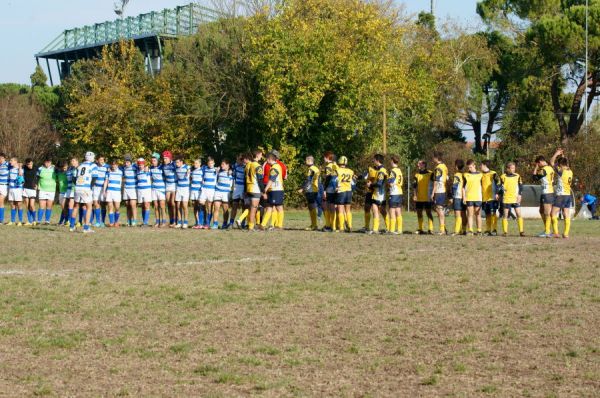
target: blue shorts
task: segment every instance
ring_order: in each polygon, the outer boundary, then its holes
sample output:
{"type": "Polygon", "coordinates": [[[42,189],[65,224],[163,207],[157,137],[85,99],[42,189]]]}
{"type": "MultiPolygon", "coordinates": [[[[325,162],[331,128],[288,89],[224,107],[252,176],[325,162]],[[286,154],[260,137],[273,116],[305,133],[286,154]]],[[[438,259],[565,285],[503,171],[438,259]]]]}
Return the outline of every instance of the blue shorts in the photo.
{"type": "Polygon", "coordinates": [[[554,202],[553,207],[561,209],[566,209],[571,208],[572,200],[572,199],[571,195],[557,195],[554,202]]]}
{"type": "Polygon", "coordinates": [[[381,207],[381,206],[385,207],[386,205],[386,201],[384,200],[381,201],[377,200],[373,200],[372,198],[371,203],[371,205],[375,205],[381,207]]]}
{"type": "Polygon", "coordinates": [[[417,210],[427,209],[431,209],[432,205],[432,202],[423,202],[418,201],[414,203],[417,210]]]}
{"type": "Polygon", "coordinates": [[[389,203],[389,207],[390,209],[394,208],[398,208],[402,207],[403,201],[403,195],[390,195],[388,203],[389,203]]]}
{"type": "Polygon", "coordinates": [[[465,207],[463,203],[461,198],[454,198],[453,203],[453,210],[456,211],[464,211],[465,209],[465,207]]]}
{"type": "Polygon", "coordinates": [[[348,205],[352,203],[352,191],[349,191],[345,192],[340,192],[336,193],[335,204],[338,205],[348,205]]]}
{"type": "Polygon", "coordinates": [[[542,194],[540,200],[540,205],[543,205],[548,204],[553,205],[555,201],[555,194],[553,193],[549,193],[551,194],[542,194]]]}
{"type": "Polygon", "coordinates": [[[499,202],[494,200],[490,201],[487,201],[482,204],[482,207],[486,215],[488,215],[493,214],[497,212],[499,208],[499,202]]]}
{"type": "Polygon", "coordinates": [[[333,193],[326,192],[327,197],[326,199],[327,203],[331,204],[335,204],[336,202],[337,193],[333,192],[333,193]]]}
{"type": "Polygon", "coordinates": [[[305,195],[307,202],[308,205],[316,205],[318,200],[318,193],[316,192],[306,192],[305,195]]]}
{"type": "Polygon", "coordinates": [[[515,209],[520,208],[520,204],[518,203],[503,203],[503,208],[506,209],[515,209]]]}
{"type": "Polygon", "coordinates": [[[482,201],[467,201],[466,203],[466,207],[481,207],[482,205],[482,201]]]}
{"type": "Polygon", "coordinates": [[[435,193],[433,202],[435,205],[436,206],[445,206],[446,204],[446,194],[444,193],[435,193]]]}
{"type": "Polygon", "coordinates": [[[267,203],[272,206],[279,206],[283,205],[284,199],[284,191],[269,191],[267,195],[267,203]]]}

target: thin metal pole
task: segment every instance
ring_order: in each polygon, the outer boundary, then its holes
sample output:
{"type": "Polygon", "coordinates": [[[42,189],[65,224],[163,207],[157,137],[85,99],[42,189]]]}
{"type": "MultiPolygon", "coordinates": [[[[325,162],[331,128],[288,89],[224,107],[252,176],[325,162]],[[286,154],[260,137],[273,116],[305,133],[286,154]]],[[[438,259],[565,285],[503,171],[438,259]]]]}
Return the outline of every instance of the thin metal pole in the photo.
{"type": "Polygon", "coordinates": [[[51,87],[54,85],[51,71],[48,58],[45,58],[46,60],[47,67],[49,75],[49,76],[51,87]]]}
{"type": "Polygon", "coordinates": [[[382,128],[383,136],[383,154],[386,155],[387,153],[387,103],[386,96],[384,93],[383,98],[383,130],[382,128]]]}
{"type": "Polygon", "coordinates": [[[410,212],[410,198],[411,200],[410,191],[410,166],[407,166],[407,174],[405,179],[407,182],[407,196],[406,200],[407,208],[407,212],[410,212]]]}

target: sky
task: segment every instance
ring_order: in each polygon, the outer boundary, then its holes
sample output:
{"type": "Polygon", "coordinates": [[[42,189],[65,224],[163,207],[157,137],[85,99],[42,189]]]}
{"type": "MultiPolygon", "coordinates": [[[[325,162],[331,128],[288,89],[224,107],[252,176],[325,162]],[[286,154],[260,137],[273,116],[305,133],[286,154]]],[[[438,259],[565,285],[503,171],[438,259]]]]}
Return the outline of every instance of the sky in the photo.
{"type": "MultiPolygon", "coordinates": [[[[0,0],[0,37],[4,38],[0,43],[0,54],[3,60],[0,64],[0,83],[12,82],[26,84],[30,83],[29,77],[35,67],[34,54],[38,52],[58,36],[63,30],[115,19],[112,0],[0,0]]],[[[435,0],[435,13],[438,18],[450,18],[470,27],[477,26],[481,22],[475,12],[476,0],[435,0]]],[[[191,0],[131,0],[125,15],[133,16],[138,14],[188,4],[191,0]]],[[[417,13],[423,10],[429,10],[431,0],[395,0],[399,3],[405,3],[406,13],[417,13]]],[[[210,4],[208,0],[203,4],[210,4]]]]}

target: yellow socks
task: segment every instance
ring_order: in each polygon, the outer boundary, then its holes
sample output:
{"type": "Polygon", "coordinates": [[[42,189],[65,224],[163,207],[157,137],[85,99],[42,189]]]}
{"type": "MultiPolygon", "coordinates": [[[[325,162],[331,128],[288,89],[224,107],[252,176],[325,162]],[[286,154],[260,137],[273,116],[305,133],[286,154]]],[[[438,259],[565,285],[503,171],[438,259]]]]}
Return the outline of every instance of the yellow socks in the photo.
{"type": "Polygon", "coordinates": [[[261,223],[261,213],[257,208],[256,217],[256,223],[259,224],[261,223]]]}
{"type": "Polygon", "coordinates": [[[503,233],[506,234],[508,233],[508,220],[505,216],[503,219],[502,217],[502,225],[503,233]]]}
{"type": "Polygon", "coordinates": [[[390,218],[390,225],[389,232],[393,232],[392,233],[396,231],[396,218],[397,217],[393,216],[391,217],[390,218]]]}
{"type": "Polygon", "coordinates": [[[263,228],[266,227],[273,214],[272,210],[267,212],[265,212],[265,214],[263,218],[261,223],[260,224],[263,228]]]}
{"type": "Polygon", "coordinates": [[[553,216],[552,219],[552,225],[553,233],[556,235],[560,234],[559,233],[558,222],[558,218],[557,216],[553,216]]]}
{"type": "Polygon", "coordinates": [[[373,218],[373,231],[377,232],[379,231],[379,227],[380,221],[378,216],[373,218]]]}
{"type": "Polygon", "coordinates": [[[550,234],[551,227],[552,217],[548,216],[546,216],[544,220],[545,233],[546,235],[550,234]]]}
{"type": "Polygon", "coordinates": [[[330,222],[330,218],[329,211],[324,209],[323,212],[324,220],[326,229],[327,227],[328,229],[331,225],[330,222]]]}
{"type": "Polygon", "coordinates": [[[444,223],[441,223],[440,226],[440,233],[444,233],[446,232],[446,228],[444,223]]]}
{"type": "Polygon", "coordinates": [[[497,231],[498,218],[496,214],[493,214],[491,217],[492,231],[497,231]]]}
{"type": "Polygon", "coordinates": [[[386,214],[386,215],[384,219],[386,227],[386,231],[387,229],[389,232],[390,226],[390,218],[389,214],[386,214]]]}
{"type": "Polygon", "coordinates": [[[419,231],[423,231],[423,226],[424,222],[423,217],[418,217],[418,229],[419,231]]]}
{"type": "Polygon", "coordinates": [[[454,233],[458,235],[461,231],[462,227],[462,217],[458,216],[456,216],[455,219],[454,233]]]}
{"type": "Polygon", "coordinates": [[[311,228],[317,228],[318,226],[318,212],[316,208],[314,209],[310,209],[309,211],[311,222],[311,228]]]}
{"type": "Polygon", "coordinates": [[[271,215],[271,226],[274,227],[278,227],[278,211],[277,211],[274,209],[273,208],[271,215]]]}
{"type": "Polygon", "coordinates": [[[338,228],[340,231],[344,230],[345,227],[344,222],[345,224],[344,213],[340,211],[339,212],[338,210],[337,217],[338,224],[338,228]]]}
{"type": "Polygon", "coordinates": [[[433,219],[428,219],[428,230],[432,232],[433,232],[434,226],[433,219]]]}
{"type": "Polygon", "coordinates": [[[248,228],[249,230],[253,230],[255,226],[255,224],[251,222],[248,222],[248,228]]]}
{"type": "Polygon", "coordinates": [[[346,223],[349,229],[351,230],[352,228],[352,214],[350,211],[348,214],[347,212],[345,216],[346,218],[346,223]]]}
{"type": "Polygon", "coordinates": [[[330,212],[331,222],[331,228],[334,230],[338,229],[337,228],[337,212],[333,211],[335,212],[330,212]]]}
{"type": "Polygon", "coordinates": [[[568,237],[570,232],[571,220],[570,216],[569,214],[566,218],[565,216],[565,223],[564,236],[567,237],[568,237]]]}
{"type": "Polygon", "coordinates": [[[403,219],[402,215],[398,215],[396,219],[397,225],[397,232],[399,233],[403,233],[403,219]]]}
{"type": "Polygon", "coordinates": [[[524,222],[522,217],[519,217],[517,220],[518,225],[519,229],[519,232],[522,233],[524,232],[524,222]]]}
{"type": "Polygon", "coordinates": [[[240,223],[247,217],[249,213],[249,209],[245,209],[239,217],[237,221],[240,223]]]}

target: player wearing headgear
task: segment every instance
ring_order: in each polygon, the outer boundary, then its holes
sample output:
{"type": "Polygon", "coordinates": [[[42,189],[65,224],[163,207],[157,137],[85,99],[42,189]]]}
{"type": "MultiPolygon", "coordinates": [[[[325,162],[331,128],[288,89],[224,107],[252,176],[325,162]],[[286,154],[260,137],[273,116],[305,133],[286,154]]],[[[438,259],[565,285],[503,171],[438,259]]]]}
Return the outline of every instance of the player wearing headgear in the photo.
{"type": "Polygon", "coordinates": [[[480,167],[482,174],[483,203],[482,208],[486,215],[486,229],[485,234],[489,236],[493,236],[497,235],[497,214],[499,206],[499,202],[498,187],[500,184],[499,176],[496,172],[490,169],[491,162],[488,160],[482,160],[480,167]]]}
{"type": "Polygon", "coordinates": [[[142,208],[142,227],[149,227],[150,210],[152,199],[152,184],[150,171],[146,163],[144,158],[138,158],[136,163],[137,163],[136,185],[137,187],[137,200],[142,208]]]}
{"type": "Polygon", "coordinates": [[[163,227],[167,227],[166,194],[166,185],[163,170],[163,165],[160,164],[160,154],[154,152],[152,155],[150,171],[152,186],[152,200],[154,205],[155,217],[155,228],[163,227]]]}
{"type": "Polygon", "coordinates": [[[234,182],[234,177],[231,169],[229,160],[223,159],[218,171],[215,192],[213,200],[214,204],[213,217],[212,229],[218,229],[219,210],[222,208],[224,215],[224,220],[222,224],[222,229],[226,229],[229,223],[227,217],[228,217],[229,205],[234,182]]]}
{"type": "Polygon", "coordinates": [[[540,237],[548,237],[551,233],[551,217],[552,209],[555,198],[554,186],[553,186],[555,174],[554,168],[548,164],[544,156],[537,156],[535,160],[535,166],[533,174],[534,180],[540,183],[542,190],[540,201],[540,213],[544,226],[544,232],[537,235],[540,237]]]}
{"type": "Polygon", "coordinates": [[[262,229],[265,229],[268,224],[271,217],[275,214],[274,228],[281,229],[283,228],[283,208],[284,196],[283,175],[283,171],[281,167],[277,162],[277,157],[271,153],[267,157],[267,162],[270,166],[269,175],[269,181],[264,190],[263,196],[266,200],[266,207],[264,216],[261,223],[262,229]]]}
{"type": "Polygon", "coordinates": [[[38,222],[41,223],[44,218],[44,224],[49,226],[52,213],[52,208],[56,194],[57,182],[57,176],[55,168],[50,159],[46,158],[43,163],[44,164],[37,169],[38,188],[39,190],[38,195],[39,205],[37,217],[38,222]]]}
{"type": "Polygon", "coordinates": [[[176,166],[173,160],[173,154],[169,151],[165,151],[162,153],[163,159],[163,173],[165,181],[166,193],[166,203],[169,215],[169,227],[176,227],[177,210],[176,207],[176,190],[177,186],[176,181],[176,166]]]}
{"type": "Polygon", "coordinates": [[[9,170],[10,164],[7,162],[5,153],[0,153],[0,225],[4,224],[5,214],[5,202],[7,198],[8,194],[8,190],[9,170]]]}
{"type": "Polygon", "coordinates": [[[11,205],[11,221],[7,224],[21,226],[23,221],[23,211],[22,207],[23,195],[22,193],[24,180],[23,175],[23,171],[16,157],[12,157],[9,166],[8,187],[8,200],[11,205]],[[18,216],[18,222],[17,219],[17,214],[18,216]]]}
{"type": "Polygon", "coordinates": [[[515,209],[520,236],[524,236],[524,225],[520,207],[523,184],[520,175],[516,173],[516,166],[514,162],[508,162],[506,166],[505,172],[500,178],[501,183],[503,216],[502,222],[503,232],[503,236],[507,236],[508,230],[508,219],[511,209],[515,209]]]}
{"type": "Polygon", "coordinates": [[[200,220],[200,210],[201,212],[200,197],[202,188],[203,178],[203,172],[201,163],[201,159],[196,159],[193,164],[190,177],[191,181],[190,188],[190,199],[192,203],[193,210],[195,222],[193,229],[203,229],[204,220],[200,220]]]}
{"type": "Polygon", "coordinates": [[[239,154],[236,162],[232,167],[232,171],[234,178],[234,186],[232,198],[232,207],[230,217],[230,221],[229,226],[233,225],[237,215],[238,209],[244,210],[244,201],[245,179],[245,163],[244,154],[239,154]]]}
{"type": "Polygon", "coordinates": [[[67,200],[66,196],[69,184],[67,177],[68,163],[64,161],[59,161],[56,171],[56,176],[58,188],[59,196],[59,203],[61,210],[60,218],[58,224],[59,226],[66,225],[69,219],[67,215],[67,209],[65,206],[67,200]]]}
{"type": "Polygon", "coordinates": [[[200,221],[204,229],[209,229],[212,221],[212,206],[215,193],[217,176],[218,169],[215,166],[214,158],[208,156],[207,160],[207,164],[202,167],[202,178],[203,176],[202,188],[199,201],[200,203],[200,221]]]}
{"type": "Polygon", "coordinates": [[[467,215],[467,235],[473,235],[473,225],[475,220],[477,231],[477,235],[481,234],[482,230],[481,207],[483,199],[483,193],[482,182],[483,174],[477,171],[476,165],[474,160],[471,159],[466,161],[467,172],[463,173],[463,201],[466,205],[467,215]]]}
{"type": "MultiPolygon", "coordinates": [[[[384,160],[384,156],[380,154],[376,154],[373,159],[374,165],[376,172],[375,182],[367,181],[367,187],[371,189],[372,193],[371,204],[371,208],[373,220],[373,229],[367,232],[371,234],[380,232],[379,228],[380,222],[380,214],[385,218],[386,214],[385,210],[386,202],[386,189],[388,174],[383,164],[384,160]]],[[[388,232],[387,224],[384,232],[388,232]]]]}
{"type": "Polygon", "coordinates": [[[123,199],[126,203],[127,215],[127,225],[132,227],[137,225],[137,178],[138,168],[133,162],[132,156],[128,154],[124,158],[124,167],[122,168],[124,176],[124,182],[123,199]]]}
{"type": "MultiPolygon", "coordinates": [[[[261,161],[263,154],[262,150],[255,150],[252,154],[252,160],[247,162],[245,169],[246,180],[245,191],[246,197],[249,201],[248,224],[248,231],[254,231],[256,220],[256,215],[261,196],[262,196],[263,174],[263,169],[259,162],[261,161]]],[[[244,214],[236,220],[236,224],[240,229],[244,214]]]]}
{"type": "Polygon", "coordinates": [[[564,150],[559,148],[555,153],[551,160],[551,164],[555,166],[556,175],[557,175],[556,195],[552,210],[552,222],[554,237],[559,239],[558,215],[562,212],[564,220],[564,231],[562,237],[567,238],[569,237],[571,221],[572,191],[573,173],[569,166],[568,159],[564,155],[564,150]]]}
{"type": "Polygon", "coordinates": [[[443,162],[443,152],[436,151],[433,155],[433,162],[435,166],[433,172],[433,191],[431,195],[431,200],[439,220],[439,235],[447,234],[445,223],[446,190],[446,186],[448,179],[448,168],[443,162]]]}
{"type": "Polygon", "coordinates": [[[37,186],[38,179],[37,176],[37,170],[34,169],[33,160],[29,158],[25,160],[23,168],[23,176],[24,180],[23,189],[23,197],[27,211],[27,220],[26,226],[36,225],[36,208],[37,186]]]}
{"type": "Polygon", "coordinates": [[[453,177],[452,194],[452,201],[455,218],[454,233],[453,231],[452,236],[457,236],[463,232],[466,220],[465,209],[465,205],[463,201],[463,192],[464,180],[463,178],[464,162],[461,158],[455,161],[455,172],[453,177]]]}
{"type": "Polygon", "coordinates": [[[106,176],[103,191],[104,197],[108,205],[109,227],[119,227],[120,205],[122,198],[122,188],[124,176],[123,170],[119,166],[117,160],[113,160],[106,176]]]}
{"type": "Polygon", "coordinates": [[[332,151],[328,151],[324,153],[323,157],[325,164],[325,172],[324,191],[323,195],[325,223],[324,231],[334,231],[336,228],[336,223],[337,217],[335,205],[336,193],[335,176],[336,178],[337,165],[334,160],[335,157],[332,151]]]}
{"type": "Polygon", "coordinates": [[[305,164],[307,167],[306,178],[302,186],[298,191],[300,193],[304,193],[307,202],[311,224],[306,230],[316,231],[318,228],[318,200],[320,181],[320,169],[314,165],[314,156],[307,156],[305,160],[305,164]]]}
{"type": "Polygon", "coordinates": [[[431,209],[432,205],[431,198],[433,179],[433,172],[427,169],[427,163],[423,160],[419,160],[417,164],[417,171],[414,176],[413,183],[413,188],[414,192],[413,197],[417,214],[418,222],[418,229],[415,234],[424,234],[423,227],[424,222],[423,217],[423,211],[425,211],[428,219],[428,233],[433,235],[433,217],[431,209]]]}
{"type": "Polygon", "coordinates": [[[97,177],[94,184],[93,191],[93,200],[94,212],[92,215],[92,224],[95,218],[95,227],[104,227],[106,218],[106,202],[103,193],[107,172],[108,174],[109,166],[105,161],[105,156],[98,156],[97,163],[97,177]]]}
{"type": "Polygon", "coordinates": [[[389,197],[388,201],[390,218],[390,232],[397,235],[403,233],[403,219],[402,215],[403,195],[403,175],[401,170],[399,167],[399,158],[396,156],[391,156],[391,169],[389,173],[389,177],[387,182],[389,191],[389,197]]]}
{"type": "Polygon", "coordinates": [[[348,163],[348,160],[346,156],[341,156],[337,163],[335,182],[336,186],[336,199],[335,203],[337,210],[337,227],[336,232],[342,231],[351,232],[353,227],[352,224],[352,208],[351,210],[353,188],[355,184],[355,176],[353,171],[347,167],[348,163]]]}
{"type": "Polygon", "coordinates": [[[92,151],[85,154],[85,161],[76,168],[75,185],[74,210],[70,222],[70,231],[75,232],[75,220],[80,209],[83,213],[83,233],[89,233],[94,231],[90,229],[90,222],[93,200],[92,185],[97,175],[97,165],[94,163],[95,155],[92,151]]]}
{"type": "Polygon", "coordinates": [[[190,186],[190,170],[189,166],[185,164],[182,157],[177,157],[175,162],[176,168],[175,172],[177,185],[175,199],[177,211],[177,223],[175,227],[176,228],[188,229],[188,208],[190,192],[189,190],[190,186]]]}

